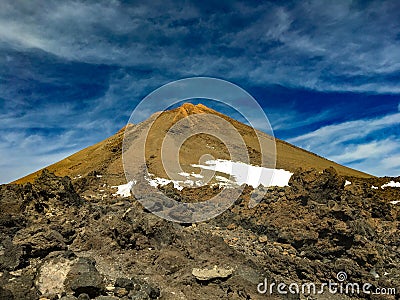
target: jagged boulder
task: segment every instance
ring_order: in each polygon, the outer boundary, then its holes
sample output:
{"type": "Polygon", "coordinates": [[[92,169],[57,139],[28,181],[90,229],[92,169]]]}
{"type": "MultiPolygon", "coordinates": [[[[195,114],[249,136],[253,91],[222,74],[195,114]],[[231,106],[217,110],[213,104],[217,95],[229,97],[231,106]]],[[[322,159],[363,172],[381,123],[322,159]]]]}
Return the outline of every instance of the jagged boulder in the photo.
{"type": "Polygon", "coordinates": [[[75,296],[79,296],[81,294],[88,294],[92,298],[93,298],[102,294],[105,293],[105,285],[103,281],[103,276],[99,272],[96,267],[96,261],[90,258],[83,258],[81,257],[73,264],[65,279],[64,284],[67,290],[70,290],[74,292],[75,296]]]}
{"type": "Polygon", "coordinates": [[[26,219],[24,215],[21,210],[21,207],[24,201],[24,194],[25,190],[23,186],[18,185],[14,184],[9,184],[7,185],[0,185],[0,232],[7,236],[12,237],[15,233],[26,225],[26,219]]]}
{"type": "Polygon", "coordinates": [[[289,181],[289,186],[291,186],[293,193],[303,200],[305,204],[310,200],[320,203],[326,203],[330,200],[339,200],[345,183],[345,179],[338,175],[337,171],[332,167],[328,168],[321,173],[313,169],[307,170],[299,169],[294,172],[289,181]]]}
{"type": "Polygon", "coordinates": [[[47,256],[50,252],[62,250],[66,250],[66,245],[63,237],[60,233],[46,226],[39,224],[35,224],[31,226],[21,230],[16,234],[13,240],[13,244],[18,246],[22,246],[25,250],[25,255],[28,257],[43,257],[47,256]]]}
{"type": "Polygon", "coordinates": [[[40,200],[45,202],[48,200],[56,200],[69,205],[79,205],[83,203],[82,199],[80,197],[75,190],[68,176],[63,177],[59,177],[45,169],[44,169],[39,177],[35,179],[32,187],[34,192],[39,196],[40,200]]]}
{"type": "Polygon", "coordinates": [[[8,236],[2,236],[1,240],[0,241],[0,270],[6,270],[10,271],[14,270],[19,266],[20,266],[23,261],[23,248],[21,245],[17,245],[13,244],[10,237],[8,236]]]}
{"type": "Polygon", "coordinates": [[[45,169],[35,180],[33,184],[27,183],[23,185],[11,184],[0,186],[0,217],[0,228],[3,228],[2,232],[13,234],[20,229],[26,226],[28,215],[37,219],[37,214],[45,214],[48,212],[54,213],[60,207],[67,207],[72,206],[77,207],[83,204],[84,202],[74,189],[69,177],[59,177],[45,169]]]}
{"type": "Polygon", "coordinates": [[[38,270],[35,280],[35,285],[42,295],[58,295],[66,293],[64,282],[72,266],[78,259],[74,253],[70,251],[61,251],[57,252],[54,252],[44,259],[38,270]]]}

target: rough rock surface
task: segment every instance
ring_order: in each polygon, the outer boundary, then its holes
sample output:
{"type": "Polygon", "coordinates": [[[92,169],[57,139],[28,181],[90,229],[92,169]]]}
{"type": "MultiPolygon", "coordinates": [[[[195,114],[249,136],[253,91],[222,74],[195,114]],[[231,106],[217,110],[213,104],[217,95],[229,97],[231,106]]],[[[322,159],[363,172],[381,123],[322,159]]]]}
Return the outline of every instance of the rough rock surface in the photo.
{"type": "Polygon", "coordinates": [[[215,265],[212,269],[208,268],[204,269],[194,268],[192,271],[193,276],[197,279],[201,281],[208,281],[216,279],[225,279],[231,276],[233,272],[234,271],[230,268],[223,268],[216,266],[215,265]]]}
{"type": "MultiPolygon", "coordinates": [[[[234,205],[215,219],[197,224],[177,224],[160,219],[143,208],[133,197],[123,198],[113,195],[114,191],[105,187],[100,197],[94,194],[86,199],[88,191],[103,187],[102,178],[92,174],[86,181],[80,178],[72,182],[68,177],[61,178],[44,171],[32,185],[0,185],[0,299],[174,299],[306,299],[308,295],[265,295],[258,293],[257,286],[267,278],[270,282],[296,283],[311,282],[320,283],[335,280],[338,272],[345,271],[349,282],[369,283],[374,287],[393,287],[400,293],[400,204],[390,203],[400,199],[400,188],[372,189],[371,185],[380,186],[392,179],[399,182],[399,178],[370,179],[342,178],[332,168],[321,173],[311,170],[299,170],[292,176],[289,187],[269,188],[258,206],[249,208],[251,187],[247,187],[234,205]],[[79,194],[75,190],[74,183],[78,184],[79,194]],[[345,185],[345,180],[351,181],[351,185],[345,185]],[[93,185],[86,188],[82,182],[93,185]]],[[[218,191],[205,187],[194,193],[188,190],[178,191],[166,186],[166,191],[181,201],[199,201],[198,194],[206,198],[218,191]]],[[[399,299],[398,295],[324,295],[313,295],[313,299],[399,299]]]]}
{"type": "Polygon", "coordinates": [[[71,291],[78,296],[82,294],[87,294],[91,298],[98,296],[105,292],[105,286],[103,281],[103,277],[98,271],[95,266],[95,260],[88,258],[81,257],[74,263],[72,265],[64,281],[67,291],[71,291]]]}

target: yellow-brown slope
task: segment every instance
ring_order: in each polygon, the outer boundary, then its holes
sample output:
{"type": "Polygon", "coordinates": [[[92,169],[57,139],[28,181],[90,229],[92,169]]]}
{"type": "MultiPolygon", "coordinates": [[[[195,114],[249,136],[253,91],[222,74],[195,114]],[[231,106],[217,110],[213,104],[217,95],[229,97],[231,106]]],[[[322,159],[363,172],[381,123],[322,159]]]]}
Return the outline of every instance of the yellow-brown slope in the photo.
{"type": "MultiPolygon", "coordinates": [[[[233,125],[242,136],[247,146],[251,163],[260,164],[260,148],[255,129],[205,106],[201,104],[195,105],[187,103],[175,109],[155,114],[150,118],[154,123],[150,130],[146,144],[146,158],[150,172],[158,176],[165,176],[161,161],[161,145],[166,132],[178,121],[192,114],[214,114],[226,120],[233,125]]],[[[124,135],[124,130],[94,145],[84,149],[46,168],[58,175],[75,177],[80,175],[84,176],[91,172],[95,171],[106,177],[109,184],[122,184],[125,179],[122,165],[121,152],[124,135]]],[[[340,175],[367,178],[373,176],[341,165],[290,144],[275,138],[277,156],[276,167],[294,172],[298,167],[307,168],[314,168],[321,171],[331,166],[335,168],[340,175]]],[[[199,134],[188,139],[181,148],[179,153],[180,161],[186,167],[186,171],[192,171],[190,164],[199,162],[199,158],[205,153],[210,154],[215,158],[229,159],[229,153],[223,143],[211,135],[199,134]]],[[[126,133],[134,135],[135,131],[151,122],[147,121],[140,124],[128,126],[126,133]]],[[[15,183],[32,182],[40,170],[15,181],[15,183]]],[[[257,131],[260,136],[270,140],[270,137],[264,133],[257,131]]]]}

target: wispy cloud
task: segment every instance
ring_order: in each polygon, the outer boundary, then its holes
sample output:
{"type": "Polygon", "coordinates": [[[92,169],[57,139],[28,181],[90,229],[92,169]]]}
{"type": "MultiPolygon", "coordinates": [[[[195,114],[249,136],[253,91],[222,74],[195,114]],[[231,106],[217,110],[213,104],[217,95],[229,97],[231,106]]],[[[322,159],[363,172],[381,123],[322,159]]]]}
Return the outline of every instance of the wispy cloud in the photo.
{"type": "MultiPolygon", "coordinates": [[[[2,157],[14,156],[18,159],[0,162],[4,166],[0,182],[25,174],[29,159],[33,168],[42,167],[75,149],[81,148],[106,137],[123,126],[135,104],[154,89],[172,80],[201,75],[218,77],[237,83],[244,88],[281,86],[298,91],[311,90],[319,94],[313,96],[316,103],[325,102],[324,96],[333,92],[349,95],[349,101],[364,101],[351,95],[373,95],[400,94],[400,38],[398,30],[400,26],[400,3],[396,1],[365,2],[349,1],[324,2],[318,1],[300,1],[295,3],[226,1],[220,2],[185,1],[178,6],[175,1],[154,1],[130,4],[119,1],[17,1],[2,1],[0,14],[0,120],[2,157]],[[62,146],[51,149],[46,146],[58,143],[62,146]],[[29,147],[29,141],[35,151],[28,151],[29,147]],[[80,139],[78,132],[86,135],[80,139]],[[65,149],[69,144],[75,147],[65,149]]],[[[297,109],[299,100],[296,95],[270,99],[261,94],[257,99],[263,104],[274,101],[284,106],[267,111],[274,130],[285,131],[285,136],[299,136],[292,141],[322,155],[345,161],[346,157],[340,151],[340,147],[361,157],[368,147],[372,151],[396,141],[395,134],[385,136],[383,132],[392,126],[398,126],[398,114],[359,120],[346,108],[339,110],[328,103],[320,110],[297,109]],[[350,122],[342,122],[327,126],[338,114],[347,115],[350,122]],[[319,130],[313,131],[309,128],[323,127],[319,130]]],[[[380,174],[387,170],[393,175],[396,171],[389,156],[396,150],[383,148],[384,153],[378,157],[382,161],[380,174]]],[[[373,164],[366,166],[372,160],[365,158],[361,167],[374,173],[373,164]]],[[[382,100],[377,98],[376,105],[384,105],[382,100]]],[[[158,110],[157,103],[151,109],[158,110]]]]}
{"type": "Polygon", "coordinates": [[[317,153],[337,162],[378,176],[399,176],[400,162],[398,158],[400,155],[400,140],[398,136],[398,132],[400,128],[400,113],[395,113],[378,118],[358,120],[325,126],[314,131],[289,139],[290,142],[299,146],[317,153]]]}
{"type": "Polygon", "coordinates": [[[351,121],[333,125],[325,126],[315,131],[290,139],[291,142],[296,143],[306,143],[308,148],[315,146],[322,141],[337,144],[362,138],[373,132],[400,124],[400,113],[394,113],[396,114],[387,115],[380,118],[351,121]]]}
{"type": "Polygon", "coordinates": [[[2,130],[0,141],[0,167],[2,171],[0,174],[0,182],[9,182],[22,176],[33,172],[47,165],[58,161],[64,158],[80,149],[79,134],[72,135],[70,131],[62,134],[49,136],[45,134],[41,133],[32,134],[28,133],[23,133],[20,131],[6,132],[2,130]]]}
{"type": "Polygon", "coordinates": [[[389,138],[377,141],[372,141],[367,143],[359,144],[351,144],[341,149],[342,154],[335,155],[330,157],[333,161],[338,161],[345,164],[351,163],[355,161],[365,160],[370,158],[373,159],[377,157],[381,157],[382,154],[388,154],[400,151],[399,146],[399,140],[394,137],[389,137],[389,138]]]}
{"type": "MultiPolygon", "coordinates": [[[[370,154],[367,158],[347,164],[349,166],[359,170],[362,170],[370,174],[378,176],[391,176],[395,177],[399,176],[400,162],[400,153],[398,145],[400,144],[400,139],[390,138],[392,139],[377,141],[379,142],[372,142],[371,149],[372,150],[370,154]],[[389,143],[389,146],[388,146],[384,143],[389,143]],[[393,148],[389,147],[393,144],[393,148]]],[[[365,145],[364,149],[368,148],[368,145],[365,145]]]]}
{"type": "Polygon", "coordinates": [[[198,74],[220,74],[224,72],[225,76],[260,84],[279,84],[328,91],[349,91],[387,93],[400,93],[399,81],[386,76],[400,71],[400,40],[397,35],[400,22],[400,4],[396,1],[383,1],[364,4],[347,1],[324,3],[317,1],[299,2],[293,5],[285,5],[266,2],[253,5],[236,2],[222,5],[224,14],[219,14],[217,6],[215,13],[209,13],[198,3],[186,1],[183,7],[169,1],[153,1],[148,4],[125,5],[117,1],[94,2],[88,1],[61,2],[55,1],[43,1],[40,6],[35,2],[5,1],[0,14],[0,40],[16,47],[27,48],[38,48],[63,58],[87,62],[157,69],[163,72],[174,69],[174,73],[183,76],[198,74]]]}

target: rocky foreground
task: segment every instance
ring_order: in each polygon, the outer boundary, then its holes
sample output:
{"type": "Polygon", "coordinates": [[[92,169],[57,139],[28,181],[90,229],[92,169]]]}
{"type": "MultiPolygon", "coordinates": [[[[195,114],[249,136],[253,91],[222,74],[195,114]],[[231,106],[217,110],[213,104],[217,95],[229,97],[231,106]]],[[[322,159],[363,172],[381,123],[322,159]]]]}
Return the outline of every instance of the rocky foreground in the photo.
{"type": "MultiPolygon", "coordinates": [[[[62,178],[45,171],[32,184],[0,186],[0,299],[100,299],[347,299],[354,298],[383,299],[399,299],[400,285],[400,218],[399,187],[379,188],[390,179],[366,179],[346,178],[352,183],[345,186],[345,179],[337,175],[333,168],[322,172],[298,170],[292,177],[288,188],[270,188],[259,205],[250,209],[248,205],[251,188],[246,186],[244,193],[229,210],[211,221],[195,224],[176,224],[161,219],[144,209],[133,197],[124,198],[110,194],[101,177],[95,174],[73,180],[67,177],[62,178]],[[265,281],[288,284],[313,282],[317,284],[337,280],[338,272],[345,272],[349,283],[369,283],[373,288],[396,288],[397,295],[379,295],[350,293],[296,294],[281,294],[275,289],[272,295],[259,293],[256,288],[265,281]]],[[[196,195],[185,190],[179,191],[167,186],[163,191],[182,201],[196,201],[196,195]]],[[[209,187],[204,187],[201,195],[213,192],[209,187]]]]}

